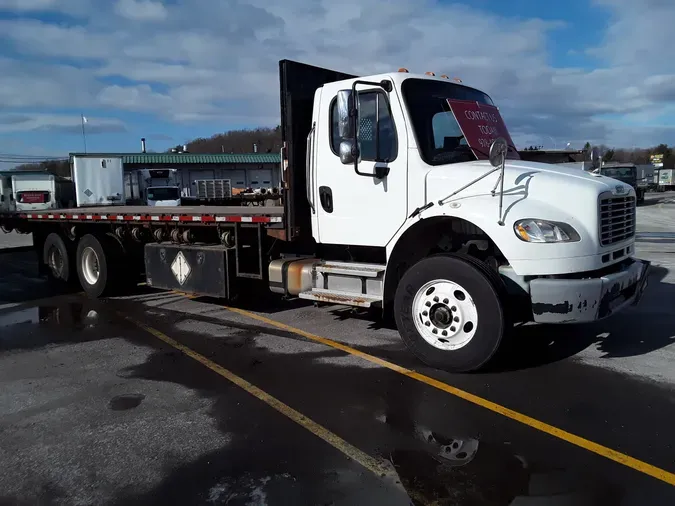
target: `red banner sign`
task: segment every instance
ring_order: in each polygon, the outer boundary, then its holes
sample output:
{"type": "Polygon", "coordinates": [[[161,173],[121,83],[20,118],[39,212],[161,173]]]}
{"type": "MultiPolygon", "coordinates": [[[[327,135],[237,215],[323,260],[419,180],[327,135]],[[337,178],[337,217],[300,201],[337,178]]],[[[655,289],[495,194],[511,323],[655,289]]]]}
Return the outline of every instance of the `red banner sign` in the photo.
{"type": "MultiPolygon", "coordinates": [[[[497,108],[493,106],[474,101],[456,100],[448,99],[447,101],[461,129],[467,143],[479,160],[485,160],[489,158],[489,150],[492,143],[496,138],[503,137],[510,147],[514,145],[506,126],[497,108]]],[[[507,155],[508,159],[520,159],[518,153],[514,148],[510,148],[507,155]]]]}
{"type": "Polygon", "coordinates": [[[45,203],[45,192],[21,192],[19,195],[20,202],[25,203],[45,203]]]}

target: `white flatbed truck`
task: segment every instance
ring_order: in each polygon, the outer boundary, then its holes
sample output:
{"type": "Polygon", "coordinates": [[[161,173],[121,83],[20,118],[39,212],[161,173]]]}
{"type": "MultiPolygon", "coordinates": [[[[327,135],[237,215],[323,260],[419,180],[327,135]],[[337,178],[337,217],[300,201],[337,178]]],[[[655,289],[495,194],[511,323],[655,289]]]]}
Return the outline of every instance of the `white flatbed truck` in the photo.
{"type": "Polygon", "coordinates": [[[514,322],[565,323],[597,321],[638,302],[645,288],[649,263],[634,258],[635,189],[609,178],[554,165],[520,161],[497,109],[487,94],[441,76],[397,72],[360,78],[287,60],[280,61],[282,147],[282,205],[278,207],[139,207],[121,206],[62,209],[41,213],[8,212],[0,215],[2,229],[32,232],[43,271],[55,280],[78,283],[89,296],[100,297],[114,292],[122,284],[144,277],[150,286],[230,299],[259,290],[321,302],[377,308],[392,316],[407,347],[425,363],[454,372],[481,369],[495,356],[514,322]]]}

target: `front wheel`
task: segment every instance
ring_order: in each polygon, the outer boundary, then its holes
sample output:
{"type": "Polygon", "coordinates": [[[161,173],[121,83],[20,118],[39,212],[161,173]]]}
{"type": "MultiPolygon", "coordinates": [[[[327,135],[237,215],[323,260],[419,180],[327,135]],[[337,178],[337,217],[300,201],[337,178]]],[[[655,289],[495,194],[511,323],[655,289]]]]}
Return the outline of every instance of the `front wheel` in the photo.
{"type": "Polygon", "coordinates": [[[499,276],[483,264],[469,257],[441,255],[422,259],[405,273],[398,286],[394,300],[396,324],[403,340],[412,353],[428,365],[453,372],[465,372],[477,370],[485,366],[495,355],[503,341],[507,326],[503,303],[504,291],[499,276]]]}

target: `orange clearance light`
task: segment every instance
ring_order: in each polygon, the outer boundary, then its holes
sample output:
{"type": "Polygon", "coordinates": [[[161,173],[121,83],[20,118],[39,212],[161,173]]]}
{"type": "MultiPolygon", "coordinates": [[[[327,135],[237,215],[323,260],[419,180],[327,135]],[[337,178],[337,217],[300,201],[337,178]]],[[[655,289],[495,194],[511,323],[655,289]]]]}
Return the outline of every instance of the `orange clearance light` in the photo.
{"type": "Polygon", "coordinates": [[[462,83],[462,80],[460,78],[456,77],[452,79],[455,80],[453,81],[460,83],[462,83]]]}
{"type": "Polygon", "coordinates": [[[449,79],[448,75],[443,74],[443,75],[440,76],[440,77],[445,79],[449,79]]]}
{"type": "Polygon", "coordinates": [[[409,72],[408,69],[404,68],[400,68],[399,67],[398,72],[407,73],[409,72]]]}
{"type": "Polygon", "coordinates": [[[435,73],[433,72],[425,72],[425,74],[431,76],[435,76],[435,73]]]}

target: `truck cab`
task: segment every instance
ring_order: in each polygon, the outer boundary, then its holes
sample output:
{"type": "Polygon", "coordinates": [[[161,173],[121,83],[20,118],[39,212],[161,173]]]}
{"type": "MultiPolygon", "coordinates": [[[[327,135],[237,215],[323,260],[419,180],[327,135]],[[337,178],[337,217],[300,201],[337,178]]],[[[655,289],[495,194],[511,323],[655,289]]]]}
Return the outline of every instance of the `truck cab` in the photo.
{"type": "MultiPolygon", "coordinates": [[[[309,286],[303,286],[299,297],[320,301],[338,301],[355,305],[376,300],[392,312],[405,343],[425,362],[454,370],[474,369],[491,358],[512,322],[565,323],[599,320],[638,301],[645,286],[649,263],[634,259],[636,188],[611,178],[566,167],[521,160],[496,105],[486,93],[434,73],[413,74],[404,70],[365,77],[343,77],[318,85],[312,97],[306,142],[299,148],[298,133],[282,118],[283,138],[293,141],[283,162],[296,171],[304,158],[304,189],[312,236],[320,256],[343,256],[345,264],[311,267],[303,260],[309,286]],[[349,279],[349,264],[362,262],[358,272],[359,283],[349,279]]],[[[294,104],[284,96],[282,83],[282,113],[294,104]]]]}
{"type": "Polygon", "coordinates": [[[151,186],[146,188],[146,201],[148,206],[172,207],[179,206],[181,201],[180,188],[177,186],[151,186]]]}
{"type": "Polygon", "coordinates": [[[645,185],[640,185],[638,179],[638,174],[637,165],[630,163],[609,162],[604,164],[595,171],[602,175],[616,180],[631,186],[635,190],[638,204],[644,202],[644,197],[646,189],[645,185]]]}

